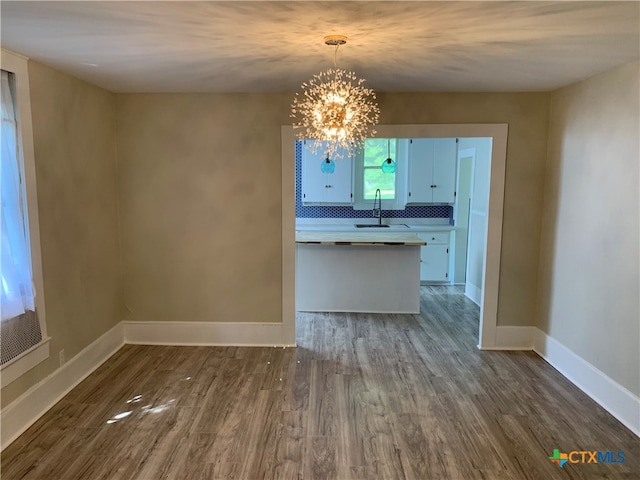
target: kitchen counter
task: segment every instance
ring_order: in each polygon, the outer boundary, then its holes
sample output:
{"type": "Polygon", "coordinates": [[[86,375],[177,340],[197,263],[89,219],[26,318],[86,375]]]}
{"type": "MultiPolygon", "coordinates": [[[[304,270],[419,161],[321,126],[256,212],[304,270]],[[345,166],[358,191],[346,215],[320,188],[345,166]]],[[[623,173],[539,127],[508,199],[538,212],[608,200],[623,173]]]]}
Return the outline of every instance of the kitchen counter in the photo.
{"type": "Polygon", "coordinates": [[[380,231],[322,232],[312,231],[300,232],[296,232],[296,244],[315,245],[337,245],[400,246],[423,246],[427,244],[416,235],[412,233],[396,232],[387,232],[385,228],[380,231]]]}
{"type": "Polygon", "coordinates": [[[310,232],[296,232],[296,311],[313,312],[420,313],[420,248],[427,243],[413,233],[352,231],[348,232],[310,232]]]}
{"type": "MultiPolygon", "coordinates": [[[[373,232],[387,233],[392,232],[422,232],[445,231],[451,231],[457,228],[449,224],[390,224],[389,227],[377,228],[357,228],[354,224],[343,223],[339,224],[296,224],[296,232],[373,232]]],[[[368,223],[365,221],[360,221],[356,223],[368,223]]]]}

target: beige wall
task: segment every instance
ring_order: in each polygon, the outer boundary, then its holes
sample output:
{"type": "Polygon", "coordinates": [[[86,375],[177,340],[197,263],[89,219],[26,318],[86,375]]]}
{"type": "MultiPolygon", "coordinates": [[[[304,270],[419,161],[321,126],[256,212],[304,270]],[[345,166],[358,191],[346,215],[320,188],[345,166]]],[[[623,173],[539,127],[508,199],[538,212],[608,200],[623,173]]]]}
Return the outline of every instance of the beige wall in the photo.
{"type": "Polygon", "coordinates": [[[380,124],[387,124],[507,123],[509,127],[507,151],[502,249],[498,306],[498,325],[534,325],[536,298],[540,232],[539,228],[542,211],[543,186],[546,155],[549,106],[550,93],[520,93],[498,94],[476,93],[386,93],[378,95],[382,114],[380,124]]]}
{"type": "Polygon", "coordinates": [[[2,406],[7,404],[58,368],[58,352],[64,348],[67,361],[121,320],[118,281],[118,256],[114,107],[113,94],[34,62],[29,62],[29,72],[43,271],[48,335],[52,337],[50,358],[1,390],[2,406]]]}
{"type": "MultiPolygon", "coordinates": [[[[280,124],[290,124],[289,111],[292,94],[117,94],[117,125],[123,267],[126,320],[156,321],[281,322],[281,211],[280,124]]],[[[383,124],[442,123],[509,123],[509,132],[503,252],[498,320],[500,325],[534,325],[543,172],[546,150],[549,94],[389,94],[379,95],[383,124]]]]}
{"type": "Polygon", "coordinates": [[[546,172],[545,195],[539,283],[538,327],[635,394],[640,396],[639,317],[639,165],[639,64],[636,62],[553,93],[552,97],[548,160],[546,172]]]}
{"type": "Polygon", "coordinates": [[[268,94],[117,94],[117,126],[121,213],[124,299],[127,319],[145,321],[260,322],[282,322],[281,239],[281,162],[280,125],[289,123],[290,95],[268,94]]]}
{"type": "MultiPolygon", "coordinates": [[[[291,94],[113,94],[30,61],[31,87],[48,329],[52,339],[52,357],[1,391],[3,406],[57,368],[59,350],[64,348],[68,360],[122,319],[153,321],[281,322],[281,164],[280,125],[289,124],[291,94]],[[118,279],[118,219],[120,223],[121,283],[118,279]],[[117,134],[118,193],[116,202],[116,130],[117,134]]],[[[382,124],[449,123],[509,123],[502,261],[498,321],[499,325],[533,325],[537,271],[549,94],[380,94],[382,124]]]]}

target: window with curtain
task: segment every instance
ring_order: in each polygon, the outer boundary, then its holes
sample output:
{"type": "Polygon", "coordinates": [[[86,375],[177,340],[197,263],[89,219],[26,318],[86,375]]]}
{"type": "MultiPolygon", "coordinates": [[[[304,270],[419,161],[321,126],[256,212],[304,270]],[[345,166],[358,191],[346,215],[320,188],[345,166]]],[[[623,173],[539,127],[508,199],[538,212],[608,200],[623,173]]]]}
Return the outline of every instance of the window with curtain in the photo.
{"type": "Polygon", "coordinates": [[[40,328],[35,311],[34,292],[29,241],[28,221],[23,168],[21,158],[15,90],[13,74],[2,70],[1,83],[2,145],[0,169],[1,206],[0,210],[1,232],[1,249],[0,268],[1,278],[0,301],[0,337],[2,365],[40,342],[41,338],[40,328]]]}

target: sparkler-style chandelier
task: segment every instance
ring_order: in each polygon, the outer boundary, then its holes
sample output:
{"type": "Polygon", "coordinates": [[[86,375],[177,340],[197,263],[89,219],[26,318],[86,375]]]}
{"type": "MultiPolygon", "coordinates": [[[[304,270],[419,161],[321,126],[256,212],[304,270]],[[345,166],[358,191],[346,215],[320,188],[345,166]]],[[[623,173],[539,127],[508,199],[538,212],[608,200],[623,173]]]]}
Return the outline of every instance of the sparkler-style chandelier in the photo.
{"type": "Polygon", "coordinates": [[[345,154],[349,157],[353,157],[356,151],[362,147],[366,138],[374,136],[376,132],[373,128],[378,122],[380,113],[373,90],[363,87],[364,79],[358,79],[354,73],[337,68],[336,59],[338,48],[346,43],[347,37],[339,35],[331,35],[324,38],[325,45],[334,46],[334,68],[314,75],[312,79],[302,84],[303,93],[297,93],[292,105],[291,117],[295,119],[293,127],[298,130],[297,137],[301,139],[311,139],[315,141],[306,143],[314,153],[321,149],[328,158],[342,158],[345,154]]]}

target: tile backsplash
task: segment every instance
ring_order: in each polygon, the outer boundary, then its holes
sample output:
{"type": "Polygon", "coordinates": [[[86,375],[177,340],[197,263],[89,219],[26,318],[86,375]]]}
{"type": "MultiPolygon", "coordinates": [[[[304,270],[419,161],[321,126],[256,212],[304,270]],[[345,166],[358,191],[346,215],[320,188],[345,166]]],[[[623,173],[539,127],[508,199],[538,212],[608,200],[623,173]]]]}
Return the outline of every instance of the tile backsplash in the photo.
{"type": "MultiPolygon", "coordinates": [[[[302,175],[301,171],[302,161],[302,143],[296,140],[295,155],[295,186],[296,218],[360,218],[364,216],[368,216],[366,211],[359,210],[355,210],[350,206],[309,206],[303,205],[301,198],[301,187],[302,175]]],[[[443,205],[434,205],[432,206],[408,206],[403,210],[382,210],[383,218],[440,218],[451,222],[453,211],[453,206],[443,205]]]]}

